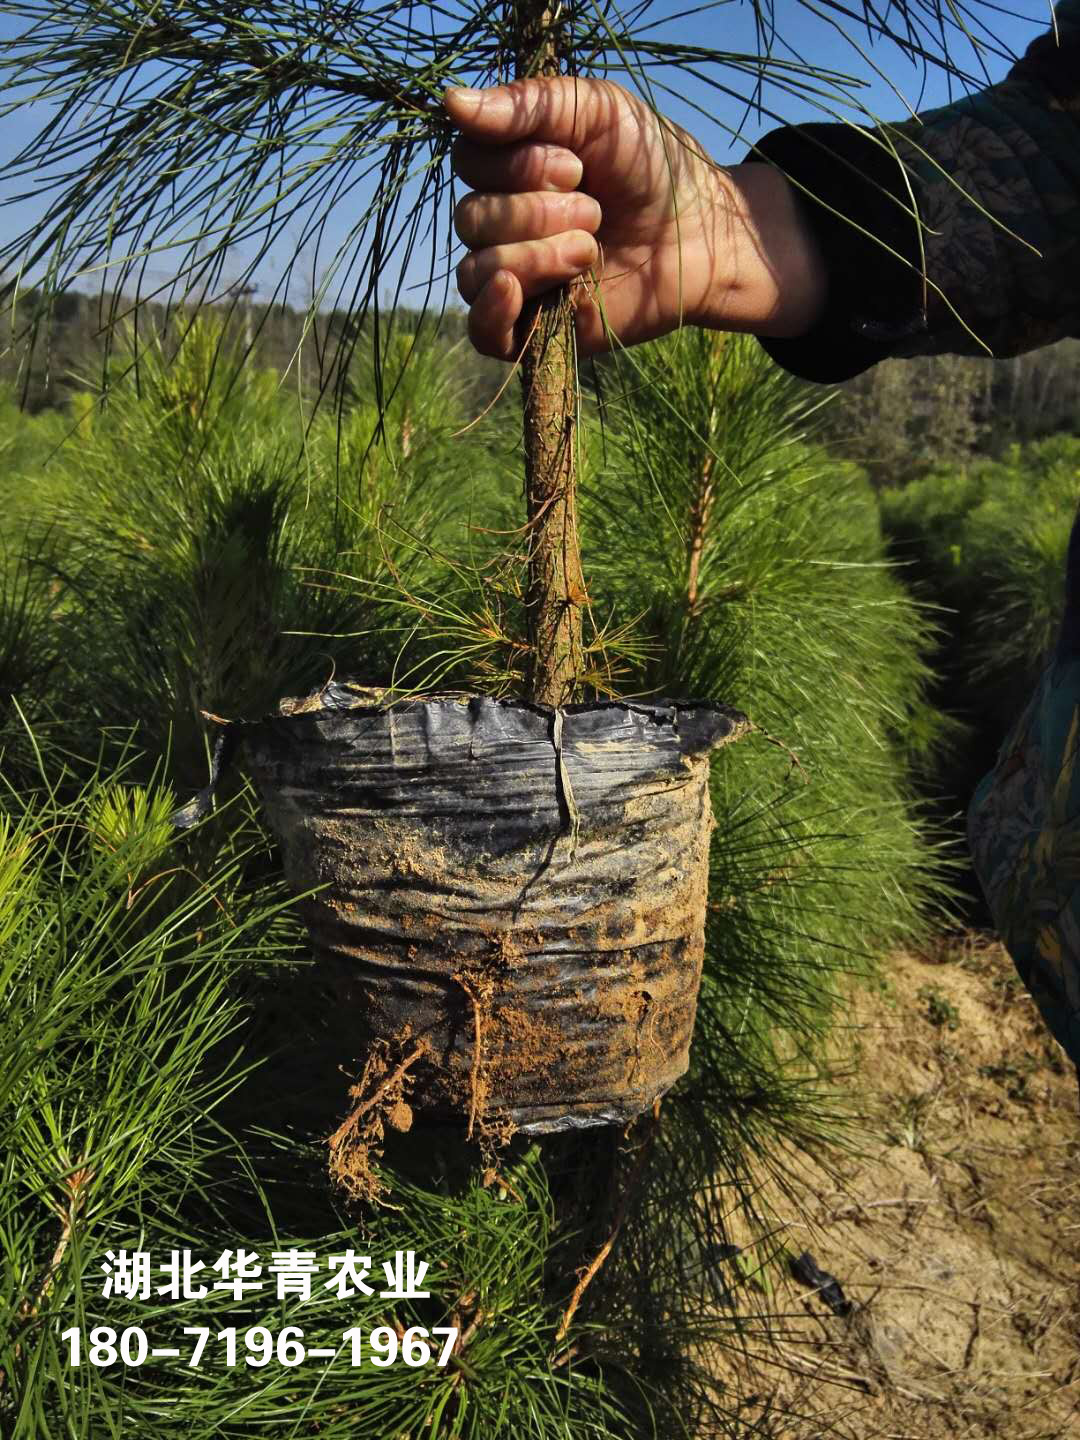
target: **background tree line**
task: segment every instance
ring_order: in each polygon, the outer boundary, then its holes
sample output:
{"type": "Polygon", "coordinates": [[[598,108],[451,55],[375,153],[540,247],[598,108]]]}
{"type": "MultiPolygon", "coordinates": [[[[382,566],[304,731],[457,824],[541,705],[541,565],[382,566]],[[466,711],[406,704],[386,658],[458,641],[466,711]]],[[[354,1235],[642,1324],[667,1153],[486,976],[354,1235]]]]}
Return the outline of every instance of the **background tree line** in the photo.
{"type": "MultiPolygon", "coordinates": [[[[175,306],[166,300],[141,299],[137,308],[127,296],[111,292],[87,293],[69,290],[53,299],[47,325],[34,326],[42,297],[28,289],[8,315],[6,333],[0,336],[0,386],[29,414],[67,407],[73,395],[89,390],[98,393],[126,373],[140,345],[158,341],[174,351],[181,345],[186,324],[196,312],[211,316],[227,347],[239,347],[249,368],[289,376],[308,402],[348,387],[347,373],[359,343],[367,344],[373,319],[359,327],[344,311],[323,311],[310,322],[304,309],[281,304],[258,303],[242,290],[200,305],[175,306]],[[117,333],[135,342],[118,354],[117,333]]],[[[496,394],[506,374],[501,363],[480,356],[470,348],[458,361],[465,402],[485,405],[496,394]]],[[[465,338],[465,312],[452,307],[425,324],[425,334],[443,351],[465,338]]],[[[400,306],[380,323],[406,335],[417,332],[420,313],[400,306]]]]}
{"type": "MultiPolygon", "coordinates": [[[[1080,429],[1080,340],[1067,339],[1054,346],[1006,360],[945,356],[884,362],[838,388],[838,402],[824,408],[821,437],[839,454],[864,466],[875,485],[899,485],[943,464],[964,464],[977,455],[1000,458],[1009,446],[1080,429]]],[[[30,413],[66,405],[74,392],[96,387],[117,363],[106,339],[111,321],[130,307],[122,295],[68,292],[56,298],[49,327],[31,336],[28,323],[40,298],[28,290],[10,315],[7,342],[0,351],[0,383],[30,413]]],[[[229,340],[244,343],[256,368],[291,373],[310,396],[337,386],[360,335],[345,312],[323,311],[310,326],[303,309],[259,302],[239,291],[202,308],[214,311],[229,340]]],[[[464,347],[457,359],[466,404],[487,405],[507,376],[503,366],[464,347]]],[[[138,333],[146,339],[167,334],[173,309],[164,300],[143,302],[138,311],[138,333]]],[[[437,330],[440,343],[447,347],[465,338],[465,313],[452,305],[439,318],[437,330]]],[[[393,325],[406,333],[415,332],[419,314],[400,308],[393,315],[393,325]]],[[[582,378],[595,389],[596,373],[582,378]]]]}

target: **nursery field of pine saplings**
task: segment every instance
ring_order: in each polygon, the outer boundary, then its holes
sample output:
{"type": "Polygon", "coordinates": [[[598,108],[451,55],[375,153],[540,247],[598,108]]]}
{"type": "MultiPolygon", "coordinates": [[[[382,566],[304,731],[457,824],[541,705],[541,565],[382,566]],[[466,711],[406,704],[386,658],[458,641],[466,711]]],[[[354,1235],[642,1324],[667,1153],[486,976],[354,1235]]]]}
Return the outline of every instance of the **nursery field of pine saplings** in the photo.
{"type": "MultiPolygon", "coordinates": [[[[955,819],[1053,637],[1080,445],[1059,411],[1039,435],[1010,436],[965,411],[951,454],[918,456],[874,391],[822,392],[791,378],[750,338],[691,328],[579,365],[567,291],[534,301],[520,365],[495,368],[476,357],[444,296],[452,132],[440,105],[445,85],[560,72],[616,78],[662,109],[684,77],[752,99],[757,85],[853,105],[855,81],[770,47],[793,7],[758,5],[753,54],[668,37],[651,7],[506,5],[104,3],[4,0],[5,116],[34,115],[5,183],[42,182],[34,218],[5,232],[0,481],[0,1435],[15,1440],[246,1440],[257,1435],[384,1440],[624,1440],[887,1435],[889,1415],[844,1418],[792,1388],[780,1276],[827,1291],[799,1229],[813,1207],[808,1166],[837,1177],[881,1137],[859,1072],[864,1016],[888,989],[892,956],[934,955],[979,913],[955,819]],[[289,271],[306,265],[316,278],[307,312],[287,305],[289,271]],[[252,304],[249,286],[285,248],[282,289],[252,304]],[[426,297],[405,289],[422,260],[426,297]],[[154,295],[149,262],[172,276],[154,295]]],[[[971,81],[951,49],[979,54],[977,18],[927,0],[835,19],[971,81]]],[[[917,1000],[943,1076],[977,1051],[941,1049],[953,1002],[937,990],[917,1000]]],[[[969,1435],[1036,1434],[1009,1421],[959,1409],[969,1435]]],[[[942,406],[944,369],[919,398],[942,406]]]]}

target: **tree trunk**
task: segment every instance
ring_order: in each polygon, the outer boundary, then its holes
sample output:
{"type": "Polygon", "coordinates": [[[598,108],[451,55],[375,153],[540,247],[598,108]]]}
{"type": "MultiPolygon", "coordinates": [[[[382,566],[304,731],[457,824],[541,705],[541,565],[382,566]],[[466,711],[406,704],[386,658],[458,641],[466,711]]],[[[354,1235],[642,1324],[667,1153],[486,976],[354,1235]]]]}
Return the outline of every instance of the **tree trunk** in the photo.
{"type": "MultiPolygon", "coordinates": [[[[523,409],[526,506],[529,536],[526,599],[530,654],[525,696],[534,702],[557,706],[573,700],[582,669],[582,606],[585,601],[576,515],[576,441],[577,395],[573,307],[565,287],[526,306],[521,334],[530,335],[521,362],[523,409]]],[[[559,9],[539,0],[511,0],[515,27],[516,76],[559,75],[563,53],[559,9]]]]}

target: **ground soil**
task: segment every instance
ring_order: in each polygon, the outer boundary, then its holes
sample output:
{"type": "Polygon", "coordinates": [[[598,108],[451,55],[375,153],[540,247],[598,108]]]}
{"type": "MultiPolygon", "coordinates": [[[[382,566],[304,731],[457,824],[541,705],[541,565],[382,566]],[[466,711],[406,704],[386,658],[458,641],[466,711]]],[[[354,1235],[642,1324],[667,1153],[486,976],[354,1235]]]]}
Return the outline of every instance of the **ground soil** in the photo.
{"type": "Polygon", "coordinates": [[[747,1434],[797,1440],[829,1435],[857,1440],[976,1440],[981,1437],[1034,1440],[1080,1436],[1080,1113],[1076,1076],[1042,1026],[1005,953],[993,943],[970,935],[922,955],[900,954],[886,962],[886,993],[862,993],[851,1002],[859,1058],[854,1074],[836,1082],[838,1091],[856,1089],[869,1123],[858,1155],[841,1160],[831,1172],[804,1157],[795,1162],[791,1197],[773,1187],[770,1199],[782,1241],[749,1288],[759,1293],[743,1356],[713,1357],[715,1370],[746,1420],[747,1434]],[[851,1313],[837,1315],[814,1288],[791,1274],[790,1258],[805,1251],[840,1284],[851,1313]]]}

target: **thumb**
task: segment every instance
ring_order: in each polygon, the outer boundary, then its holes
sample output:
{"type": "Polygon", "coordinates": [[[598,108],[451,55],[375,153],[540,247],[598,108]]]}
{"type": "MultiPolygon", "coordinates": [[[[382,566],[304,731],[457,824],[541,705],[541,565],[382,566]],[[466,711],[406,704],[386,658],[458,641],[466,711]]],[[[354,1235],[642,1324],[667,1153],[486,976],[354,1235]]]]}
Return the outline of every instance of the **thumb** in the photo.
{"type": "MultiPolygon", "coordinates": [[[[596,122],[603,98],[604,83],[569,76],[521,80],[480,90],[463,87],[448,88],[444,93],[443,103],[451,121],[464,133],[472,138],[490,143],[509,143],[527,138],[572,148],[583,142],[596,122]]],[[[617,103],[613,94],[608,102],[617,103]]]]}

